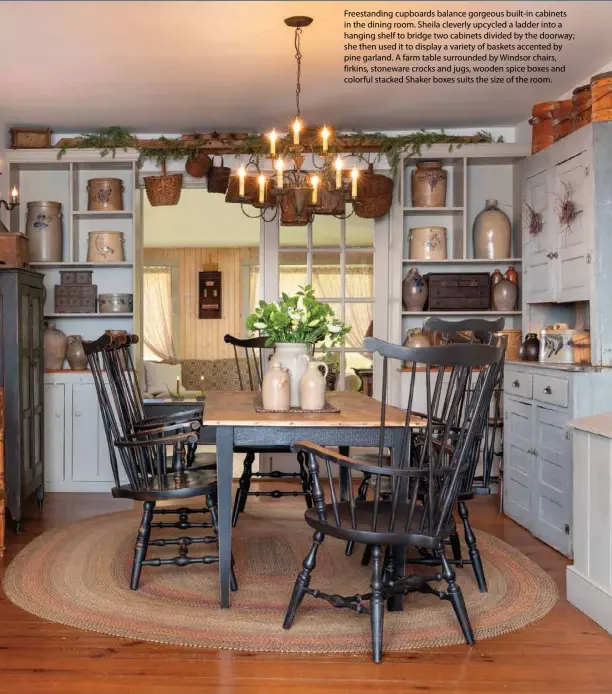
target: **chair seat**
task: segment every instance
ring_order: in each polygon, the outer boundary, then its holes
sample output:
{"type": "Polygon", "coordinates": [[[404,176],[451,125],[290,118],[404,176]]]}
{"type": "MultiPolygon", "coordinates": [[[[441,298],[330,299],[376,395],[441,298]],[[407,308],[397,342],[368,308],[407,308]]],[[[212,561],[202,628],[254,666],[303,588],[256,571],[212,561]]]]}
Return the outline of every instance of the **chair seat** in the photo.
{"type": "Polygon", "coordinates": [[[216,470],[217,456],[215,452],[196,452],[193,464],[189,466],[189,470],[216,470]]]}
{"type": "Polygon", "coordinates": [[[179,475],[168,474],[161,477],[161,484],[147,489],[133,489],[129,484],[113,488],[112,495],[116,498],[128,498],[139,501],[153,501],[183,498],[187,498],[214,493],[216,494],[217,485],[216,470],[194,470],[190,469],[179,475]]]}
{"type": "Polygon", "coordinates": [[[380,502],[378,508],[378,519],[376,532],[371,530],[374,508],[374,501],[356,501],[355,506],[355,528],[351,527],[350,503],[342,502],[337,505],[341,527],[336,526],[332,504],[325,505],[326,521],[320,521],[315,507],[308,509],[305,514],[305,521],[313,528],[336,538],[369,544],[407,546],[434,549],[440,547],[440,538],[448,537],[453,531],[455,523],[452,519],[439,536],[433,536],[419,530],[423,507],[419,503],[415,509],[410,527],[404,532],[409,510],[408,504],[399,504],[393,532],[388,531],[392,502],[380,502]]]}

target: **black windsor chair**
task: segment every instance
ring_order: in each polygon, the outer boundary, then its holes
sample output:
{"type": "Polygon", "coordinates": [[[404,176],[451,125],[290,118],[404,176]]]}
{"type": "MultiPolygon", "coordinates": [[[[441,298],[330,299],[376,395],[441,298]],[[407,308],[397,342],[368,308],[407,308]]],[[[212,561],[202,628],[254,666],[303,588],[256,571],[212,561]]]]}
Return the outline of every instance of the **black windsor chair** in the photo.
{"type": "Polygon", "coordinates": [[[426,424],[417,429],[410,425],[415,383],[410,388],[401,450],[394,466],[370,465],[341,455],[329,449],[307,442],[297,443],[293,449],[308,455],[308,467],[312,480],[313,507],[305,512],[305,521],[314,529],[313,542],[297,577],[284,622],[284,628],[291,628],[298,608],[306,594],[326,600],[336,608],[347,608],[370,615],[373,661],[381,662],[384,607],[385,600],[414,591],[431,594],[451,603],[467,643],[473,645],[474,638],[461,589],[455,580],[455,573],[445,554],[445,541],[454,531],[453,509],[460,490],[461,478],[468,468],[471,447],[486,419],[502,349],[486,345],[449,345],[427,348],[406,348],[367,337],[363,346],[370,352],[377,352],[383,357],[383,373],[379,460],[383,460],[387,400],[388,360],[418,361],[425,369],[427,399],[426,424]],[[316,563],[317,551],[327,535],[345,541],[363,542],[371,547],[372,567],[371,592],[347,597],[326,594],[309,586],[316,563]],[[451,414],[462,402],[465,414],[457,428],[455,420],[434,423],[435,401],[439,394],[436,384],[438,372],[449,369],[452,374],[446,393],[451,414]],[[441,566],[440,573],[403,575],[404,553],[410,548],[425,548],[435,554],[441,566]],[[367,473],[371,477],[374,494],[372,501],[355,499],[352,481],[353,472],[367,473]],[[349,480],[349,501],[341,502],[335,467],[344,468],[349,480]],[[392,490],[389,501],[381,501],[380,490],[384,479],[390,480],[392,490]],[[477,386],[468,391],[469,381],[474,367],[480,368],[477,386]],[[430,584],[442,580],[447,584],[445,590],[436,589],[430,584]],[[329,501],[323,487],[329,487],[329,501]],[[382,547],[387,548],[384,561],[382,547]]]}
{"type": "MultiPolygon", "coordinates": [[[[216,472],[212,469],[196,469],[186,467],[186,449],[191,446],[194,451],[199,435],[189,422],[134,427],[138,408],[136,389],[137,380],[131,357],[126,356],[125,346],[136,342],[138,337],[106,333],[94,342],[84,341],[84,348],[93,377],[108,445],[114,482],[112,493],[115,498],[129,498],[143,503],[143,514],[136,541],[130,587],[137,591],[143,566],[158,566],[168,564],[183,566],[196,563],[211,564],[218,562],[218,553],[194,558],[187,555],[191,544],[217,544],[217,493],[216,472]],[[205,496],[207,509],[161,509],[161,513],[174,513],[180,515],[177,523],[153,522],[156,502],[164,500],[179,501],[197,496],[205,496]],[[152,528],[178,528],[182,530],[193,528],[212,529],[213,533],[204,536],[150,539],[152,528]],[[171,558],[146,558],[149,545],[157,546],[178,545],[178,556],[171,558]],[[188,513],[210,513],[210,522],[191,522],[188,513]],[[120,463],[128,483],[121,481],[120,463]]],[[[232,569],[232,589],[237,590],[237,583],[232,569]]]]}
{"type": "MultiPolygon", "coordinates": [[[[232,516],[232,526],[236,526],[239,516],[245,509],[248,496],[268,496],[274,498],[279,498],[287,496],[304,496],[308,507],[312,506],[309,477],[303,454],[298,453],[299,472],[289,473],[274,471],[267,473],[259,472],[253,473],[252,468],[257,453],[287,453],[292,450],[285,446],[272,447],[267,446],[260,448],[250,448],[237,447],[234,452],[245,453],[243,468],[235,498],[232,516]],[[250,491],[252,477],[277,479],[290,478],[300,478],[302,486],[302,491],[250,491]]],[[[237,338],[227,334],[224,338],[225,342],[233,346],[239,382],[241,390],[257,391],[261,389],[263,378],[263,366],[264,350],[266,343],[266,337],[259,337],[244,339],[237,338]],[[239,350],[244,350],[242,358],[239,350]]]]}

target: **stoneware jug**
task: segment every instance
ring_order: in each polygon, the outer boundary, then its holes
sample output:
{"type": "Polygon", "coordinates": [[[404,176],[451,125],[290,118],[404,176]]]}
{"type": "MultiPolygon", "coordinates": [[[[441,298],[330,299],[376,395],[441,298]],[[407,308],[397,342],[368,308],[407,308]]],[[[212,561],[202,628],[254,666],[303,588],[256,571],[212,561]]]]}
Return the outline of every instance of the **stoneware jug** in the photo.
{"type": "Polygon", "coordinates": [[[61,262],[63,241],[61,203],[48,201],[28,202],[27,206],[26,233],[28,240],[29,259],[32,262],[61,262]]]}
{"type": "Polygon", "coordinates": [[[411,194],[413,207],[444,207],[446,203],[447,177],[447,171],[443,170],[440,161],[418,161],[411,175],[411,194]]]}
{"type": "Polygon", "coordinates": [[[309,354],[308,345],[301,343],[275,343],[275,352],[269,364],[278,364],[289,371],[291,390],[290,406],[300,408],[300,379],[305,372],[311,359],[309,354]]]}
{"type": "MultiPolygon", "coordinates": [[[[406,337],[403,345],[410,348],[423,347],[431,347],[431,342],[428,336],[419,328],[414,328],[407,331],[406,337]]],[[[403,363],[403,368],[411,368],[413,363],[405,360],[403,363]]]]}
{"type": "Polygon", "coordinates": [[[515,310],[517,301],[518,291],[517,285],[507,279],[503,278],[494,286],[492,293],[492,309],[499,311],[511,311],[515,310]]]}
{"type": "Polygon", "coordinates": [[[529,333],[520,348],[519,356],[521,360],[528,361],[539,361],[540,341],[536,333],[529,333]]]}
{"type": "Polygon", "coordinates": [[[515,284],[518,285],[518,273],[514,266],[509,266],[506,271],[504,277],[515,284]]]}
{"type": "Polygon", "coordinates": [[[477,216],[474,222],[473,229],[474,258],[493,259],[509,258],[511,250],[511,222],[505,213],[499,209],[497,200],[487,200],[485,207],[477,216]]]}
{"type": "Polygon", "coordinates": [[[45,329],[43,334],[44,356],[44,370],[57,370],[62,369],[63,363],[66,357],[67,345],[67,336],[60,330],[56,329],[54,322],[50,322],[45,324],[45,329]]]}
{"type": "Polygon", "coordinates": [[[262,385],[262,397],[264,409],[274,411],[288,411],[290,407],[291,388],[289,372],[278,363],[271,363],[264,377],[262,385]]]}
{"type": "Polygon", "coordinates": [[[323,410],[325,406],[326,378],[328,373],[328,366],[323,362],[314,360],[309,362],[307,369],[300,380],[300,396],[301,408],[305,410],[323,410]],[[321,371],[322,366],[324,369],[324,375],[321,371]]]}
{"type": "Polygon", "coordinates": [[[416,268],[410,268],[407,275],[402,284],[402,300],[405,311],[422,311],[427,300],[428,292],[427,284],[416,268]]]}
{"type": "Polygon", "coordinates": [[[87,368],[87,359],[82,342],[82,339],[80,335],[70,335],[66,337],[67,342],[66,357],[71,369],[76,370],[83,370],[87,368]]]}

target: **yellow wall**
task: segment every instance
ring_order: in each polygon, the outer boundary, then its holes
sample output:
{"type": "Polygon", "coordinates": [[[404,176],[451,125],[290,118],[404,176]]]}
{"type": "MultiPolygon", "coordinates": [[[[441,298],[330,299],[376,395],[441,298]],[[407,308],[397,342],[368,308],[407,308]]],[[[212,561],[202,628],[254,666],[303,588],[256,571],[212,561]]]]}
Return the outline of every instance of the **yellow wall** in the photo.
{"type": "Polygon", "coordinates": [[[243,313],[243,295],[241,266],[245,263],[258,263],[259,248],[190,248],[144,248],[145,265],[157,261],[172,261],[178,268],[178,286],[173,290],[178,297],[179,323],[179,343],[178,356],[182,359],[213,359],[233,356],[233,348],[223,342],[223,336],[228,333],[238,336],[245,336],[246,332],[244,328],[246,317],[243,313]],[[198,272],[202,271],[205,264],[217,264],[222,276],[222,319],[198,319],[198,272]]]}

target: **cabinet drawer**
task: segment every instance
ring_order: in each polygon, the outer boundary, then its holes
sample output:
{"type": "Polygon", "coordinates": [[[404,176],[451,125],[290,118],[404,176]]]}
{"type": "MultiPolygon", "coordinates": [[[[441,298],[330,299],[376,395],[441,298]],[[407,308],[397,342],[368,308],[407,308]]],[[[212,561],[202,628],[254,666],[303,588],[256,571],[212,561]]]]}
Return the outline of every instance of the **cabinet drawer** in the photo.
{"type": "Polygon", "coordinates": [[[533,382],[533,397],[537,400],[562,407],[568,407],[568,380],[560,377],[550,376],[534,375],[533,382]]]}
{"type": "Polygon", "coordinates": [[[526,398],[532,398],[533,392],[533,375],[529,373],[507,371],[504,380],[504,391],[510,395],[514,395],[526,398]]]}

